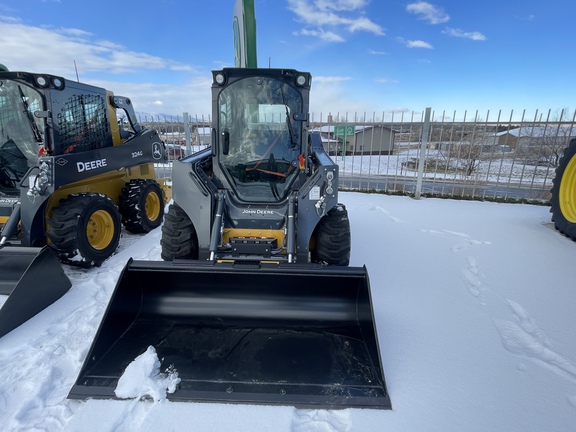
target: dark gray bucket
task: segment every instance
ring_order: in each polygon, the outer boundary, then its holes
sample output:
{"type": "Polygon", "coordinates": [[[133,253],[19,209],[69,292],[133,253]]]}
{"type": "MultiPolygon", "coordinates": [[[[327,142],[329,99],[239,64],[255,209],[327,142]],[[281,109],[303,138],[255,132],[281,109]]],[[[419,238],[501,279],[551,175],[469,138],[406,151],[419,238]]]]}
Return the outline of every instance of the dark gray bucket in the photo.
{"type": "Polygon", "coordinates": [[[212,264],[194,261],[168,262],[130,261],[124,269],[86,360],[75,384],[69,394],[69,398],[115,398],[114,390],[127,365],[151,346],[155,348],[164,368],[173,364],[181,380],[178,390],[166,396],[172,400],[292,405],[313,408],[345,408],[349,407],[391,409],[391,403],[386,388],[374,322],[367,271],[363,268],[310,265],[256,265],[212,264]]]}
{"type": "Polygon", "coordinates": [[[57,257],[48,247],[40,248],[13,246],[5,246],[0,251],[0,294],[9,296],[0,310],[0,338],[28,320],[63,296],[71,286],[71,282],[65,274],[57,257]]]}

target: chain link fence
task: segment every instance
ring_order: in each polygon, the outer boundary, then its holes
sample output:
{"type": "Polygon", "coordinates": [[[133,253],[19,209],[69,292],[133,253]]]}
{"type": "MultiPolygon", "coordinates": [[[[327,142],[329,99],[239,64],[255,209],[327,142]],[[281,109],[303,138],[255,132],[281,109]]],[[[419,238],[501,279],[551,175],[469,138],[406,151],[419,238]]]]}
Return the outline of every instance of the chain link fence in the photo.
{"type": "MultiPolygon", "coordinates": [[[[347,114],[309,115],[310,132],[320,134],[325,148],[340,168],[340,189],[485,200],[529,202],[547,202],[558,162],[571,139],[576,138],[576,111],[564,110],[537,112],[530,116],[526,112],[458,113],[435,112],[428,108],[422,112],[386,112],[370,115],[347,114]]],[[[140,124],[158,130],[167,147],[170,162],[190,152],[197,151],[211,144],[211,116],[189,116],[185,113],[183,117],[140,117],[140,124]]]]}

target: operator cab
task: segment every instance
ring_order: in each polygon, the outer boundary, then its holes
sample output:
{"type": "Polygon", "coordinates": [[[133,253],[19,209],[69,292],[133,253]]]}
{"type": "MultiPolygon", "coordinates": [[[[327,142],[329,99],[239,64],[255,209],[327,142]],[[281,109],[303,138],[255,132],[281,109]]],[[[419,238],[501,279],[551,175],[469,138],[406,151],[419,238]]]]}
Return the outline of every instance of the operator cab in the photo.
{"type": "Polygon", "coordinates": [[[244,202],[267,203],[279,202],[286,199],[303,166],[302,136],[305,132],[303,121],[308,116],[301,114],[309,108],[303,104],[302,89],[298,88],[292,75],[288,74],[266,76],[266,70],[255,76],[231,76],[230,69],[214,72],[219,112],[215,114],[219,143],[217,147],[219,168],[238,199],[244,202]],[[217,79],[224,79],[224,84],[221,89],[217,79]]]}
{"type": "Polygon", "coordinates": [[[0,78],[0,191],[10,194],[19,194],[18,185],[30,167],[36,165],[38,161],[38,153],[44,143],[44,119],[35,116],[34,112],[44,110],[44,101],[41,93],[32,87],[21,82],[0,78]]]}

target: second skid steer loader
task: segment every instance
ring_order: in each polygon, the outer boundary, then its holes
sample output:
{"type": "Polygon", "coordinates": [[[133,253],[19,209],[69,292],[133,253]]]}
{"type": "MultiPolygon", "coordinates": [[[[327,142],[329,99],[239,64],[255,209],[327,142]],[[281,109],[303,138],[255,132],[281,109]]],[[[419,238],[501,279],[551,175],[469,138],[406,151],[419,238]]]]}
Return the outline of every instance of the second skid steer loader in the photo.
{"type": "Polygon", "coordinates": [[[0,312],[0,337],[62,296],[71,286],[58,261],[84,267],[97,266],[115,252],[119,244],[122,225],[129,231],[144,233],[159,226],[163,220],[165,196],[169,189],[155,176],[155,163],[164,161],[164,147],[156,131],[144,128],[138,124],[130,99],[116,95],[105,89],[43,73],[11,72],[0,66],[0,295],[10,295],[0,312]],[[124,111],[131,125],[130,130],[124,130],[118,123],[117,110],[124,111]]]}
{"type": "Polygon", "coordinates": [[[348,267],[350,254],[350,228],[346,207],[338,202],[338,168],[323,149],[319,135],[307,132],[311,74],[290,69],[229,68],[213,72],[212,94],[213,123],[211,148],[175,162],[173,173],[173,200],[162,229],[162,258],[167,262],[131,261],[125,267],[86,360],[69,398],[111,398],[125,366],[152,345],[166,366],[172,365],[182,380],[177,390],[167,398],[180,400],[291,405],[305,407],[343,408],[354,407],[387,409],[391,407],[382,368],[366,268],[348,267]]]}

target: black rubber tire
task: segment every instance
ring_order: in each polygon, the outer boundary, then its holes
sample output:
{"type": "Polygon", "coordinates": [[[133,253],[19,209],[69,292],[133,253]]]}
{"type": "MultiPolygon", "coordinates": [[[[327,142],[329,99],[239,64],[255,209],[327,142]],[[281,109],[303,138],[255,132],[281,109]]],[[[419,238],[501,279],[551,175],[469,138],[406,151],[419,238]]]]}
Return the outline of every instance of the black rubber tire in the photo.
{"type": "Polygon", "coordinates": [[[117,206],[108,196],[102,194],[88,193],[71,194],[65,199],[61,199],[58,206],[52,209],[52,214],[48,221],[47,235],[49,240],[49,244],[55,251],[60,261],[72,265],[83,267],[99,266],[116,251],[119,244],[121,232],[121,218],[117,206]]]}
{"type": "Polygon", "coordinates": [[[147,233],[161,225],[164,215],[164,199],[162,190],[156,181],[152,179],[136,179],[128,182],[122,190],[120,198],[120,212],[122,216],[122,222],[127,231],[134,233],[147,233]]]}
{"type": "Polygon", "coordinates": [[[198,259],[198,242],[196,232],[193,224],[184,210],[176,204],[171,204],[165,218],[162,228],[161,251],[161,258],[166,261],[171,261],[177,258],[188,259],[198,259]]]}
{"type": "Polygon", "coordinates": [[[550,199],[552,218],[555,228],[563,234],[575,241],[576,241],[576,139],[573,139],[565,150],[563,155],[560,159],[553,182],[553,186],[551,190],[551,199],[550,199]]]}
{"type": "Polygon", "coordinates": [[[345,266],[349,265],[351,246],[351,238],[350,227],[347,210],[343,204],[338,204],[325,215],[321,218],[314,232],[314,245],[311,251],[311,262],[322,263],[330,265],[345,266]]]}

